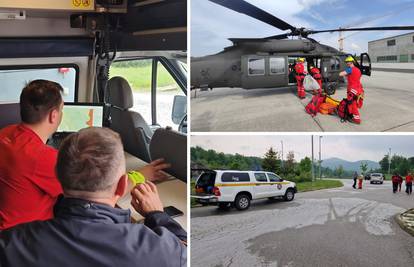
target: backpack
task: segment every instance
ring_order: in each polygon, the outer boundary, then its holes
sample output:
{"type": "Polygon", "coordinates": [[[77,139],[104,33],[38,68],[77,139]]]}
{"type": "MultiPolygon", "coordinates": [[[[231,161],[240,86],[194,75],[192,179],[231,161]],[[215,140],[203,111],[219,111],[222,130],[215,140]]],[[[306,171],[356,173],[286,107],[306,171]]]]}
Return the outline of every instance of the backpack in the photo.
{"type": "Polygon", "coordinates": [[[307,105],[305,108],[306,112],[312,116],[316,116],[316,115],[318,112],[321,104],[325,102],[325,100],[326,96],[321,94],[317,94],[313,96],[311,100],[307,105]]]}
{"type": "Polygon", "coordinates": [[[338,115],[340,118],[342,123],[343,122],[353,119],[352,118],[352,114],[349,113],[349,106],[350,102],[345,98],[344,99],[340,101],[338,108],[338,115]]]}

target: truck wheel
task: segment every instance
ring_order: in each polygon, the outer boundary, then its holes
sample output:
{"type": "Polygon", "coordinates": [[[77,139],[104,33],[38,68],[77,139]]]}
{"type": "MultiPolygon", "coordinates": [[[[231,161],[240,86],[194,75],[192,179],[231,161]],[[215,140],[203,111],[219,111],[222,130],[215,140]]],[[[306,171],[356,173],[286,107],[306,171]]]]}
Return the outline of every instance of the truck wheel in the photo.
{"type": "Polygon", "coordinates": [[[295,194],[293,189],[289,188],[290,189],[287,189],[284,196],[284,200],[287,201],[292,201],[294,198],[295,194]]]}
{"type": "Polygon", "coordinates": [[[239,194],[241,195],[237,195],[235,201],[234,200],[234,204],[236,208],[236,209],[241,210],[245,210],[249,208],[250,204],[250,197],[248,195],[244,194],[239,194]]]}
{"type": "Polygon", "coordinates": [[[230,208],[231,207],[231,203],[218,203],[218,209],[222,210],[226,210],[230,208]]]}

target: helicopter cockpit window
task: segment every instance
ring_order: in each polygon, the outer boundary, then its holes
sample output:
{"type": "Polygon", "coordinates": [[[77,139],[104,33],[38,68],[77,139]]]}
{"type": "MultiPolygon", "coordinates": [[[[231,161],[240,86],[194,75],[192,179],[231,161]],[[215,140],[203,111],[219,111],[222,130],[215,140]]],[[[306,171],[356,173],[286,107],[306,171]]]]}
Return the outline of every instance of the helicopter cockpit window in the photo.
{"type": "Polygon", "coordinates": [[[270,74],[281,74],[285,73],[285,59],[283,58],[271,58],[269,59],[270,69],[270,74]]]}
{"type": "Polygon", "coordinates": [[[265,73],[265,59],[263,58],[257,59],[259,58],[250,58],[248,61],[248,74],[251,75],[264,75],[265,73]]]}
{"type": "Polygon", "coordinates": [[[331,70],[339,70],[340,68],[340,63],[339,59],[335,58],[331,58],[330,60],[331,70]]]}

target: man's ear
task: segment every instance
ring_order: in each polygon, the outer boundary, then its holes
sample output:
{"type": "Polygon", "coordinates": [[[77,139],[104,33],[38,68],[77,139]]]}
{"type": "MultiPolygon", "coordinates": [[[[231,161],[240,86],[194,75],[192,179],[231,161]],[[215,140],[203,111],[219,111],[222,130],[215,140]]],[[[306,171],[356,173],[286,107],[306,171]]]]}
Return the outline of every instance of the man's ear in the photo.
{"type": "Polygon", "coordinates": [[[58,109],[54,109],[50,111],[49,114],[49,118],[48,116],[49,122],[49,123],[53,124],[54,123],[59,119],[59,113],[58,109]]]}
{"type": "Polygon", "coordinates": [[[128,178],[127,174],[123,174],[120,178],[117,184],[117,186],[115,192],[115,196],[120,197],[121,197],[126,193],[128,186],[128,178]]]}

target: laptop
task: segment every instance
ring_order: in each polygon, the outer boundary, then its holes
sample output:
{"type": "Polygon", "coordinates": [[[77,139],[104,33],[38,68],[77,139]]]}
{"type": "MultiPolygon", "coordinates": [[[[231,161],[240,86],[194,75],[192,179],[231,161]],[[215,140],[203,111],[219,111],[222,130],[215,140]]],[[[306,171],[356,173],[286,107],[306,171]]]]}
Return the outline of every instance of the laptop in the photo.
{"type": "Polygon", "coordinates": [[[63,117],[60,125],[56,132],[52,136],[48,141],[48,144],[58,149],[61,143],[67,136],[84,128],[91,127],[102,127],[103,123],[104,103],[69,103],[65,102],[63,109],[63,117]]]}

